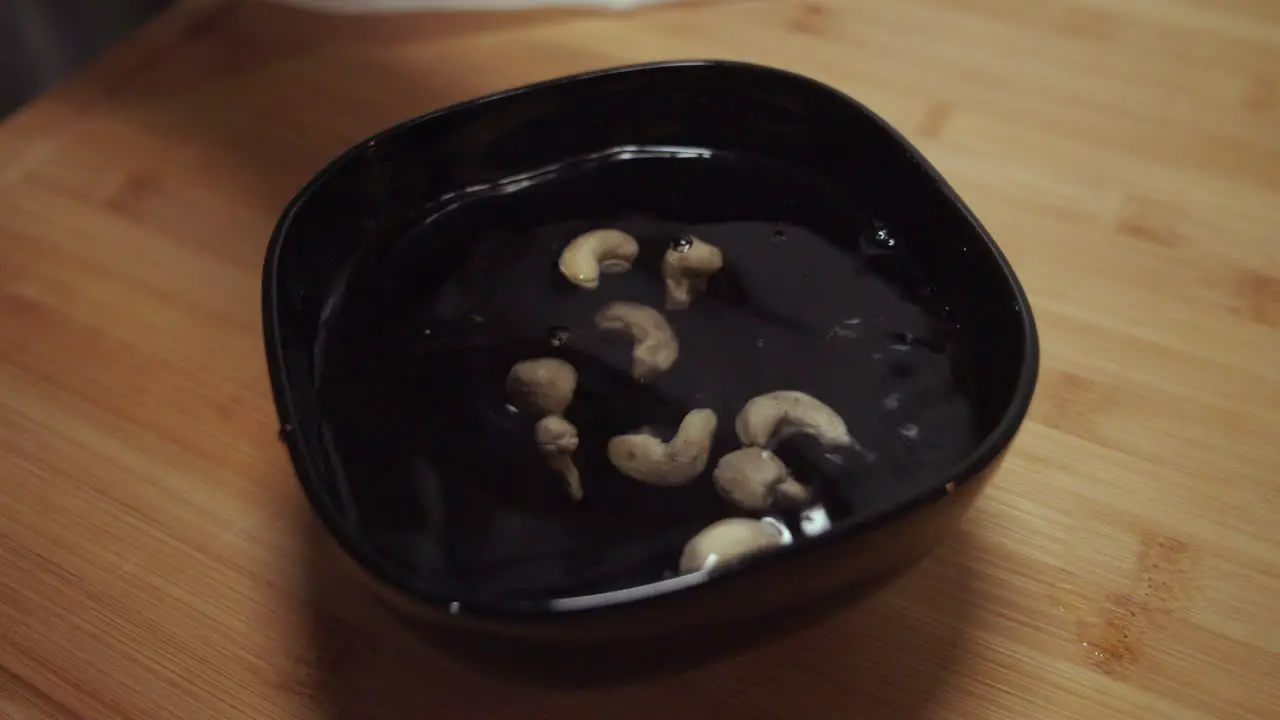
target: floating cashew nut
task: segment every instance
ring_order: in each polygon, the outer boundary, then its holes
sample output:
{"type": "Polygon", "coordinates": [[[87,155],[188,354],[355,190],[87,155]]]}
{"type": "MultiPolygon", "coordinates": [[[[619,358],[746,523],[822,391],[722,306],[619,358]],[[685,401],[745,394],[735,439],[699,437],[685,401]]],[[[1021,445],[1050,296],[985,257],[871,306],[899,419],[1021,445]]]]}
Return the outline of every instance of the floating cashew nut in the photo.
{"type": "Polygon", "coordinates": [[[549,415],[539,420],[535,427],[536,440],[540,450],[547,459],[549,465],[563,475],[569,495],[575,500],[581,500],[583,494],[579,472],[572,459],[572,453],[578,448],[579,440],[577,428],[560,415],[549,415]]]}
{"type": "Polygon", "coordinates": [[[575,501],[583,498],[579,473],[571,458],[579,443],[577,429],[561,415],[571,402],[577,384],[577,372],[571,364],[558,358],[544,357],[518,362],[511,367],[506,380],[506,388],[513,403],[525,410],[543,415],[535,426],[536,441],[548,464],[563,475],[570,495],[575,501]]]}
{"type": "Polygon", "coordinates": [[[601,330],[627,333],[634,339],[632,376],[639,380],[644,381],[670,368],[680,353],[678,341],[669,323],[658,311],[645,305],[631,302],[613,302],[601,309],[594,318],[595,325],[601,330]]]}
{"type": "Polygon", "coordinates": [[[713,482],[723,498],[748,511],[764,511],[780,500],[790,504],[803,504],[811,499],[811,491],[793,478],[791,473],[782,460],[769,450],[757,447],[749,447],[736,450],[723,456],[713,472],[713,482]]]}
{"type": "Polygon", "coordinates": [[[658,486],[675,486],[684,485],[698,476],[705,470],[717,422],[716,414],[710,409],[697,409],[687,413],[670,443],[665,443],[653,434],[642,432],[618,436],[611,439],[607,446],[607,456],[619,471],[636,480],[658,486]]]}
{"type": "Polygon", "coordinates": [[[518,362],[511,367],[506,380],[506,387],[513,404],[525,411],[548,415],[562,414],[572,400],[578,378],[576,369],[569,363],[559,358],[543,357],[518,362]]]}
{"type": "Polygon", "coordinates": [[[598,287],[601,273],[615,274],[628,271],[640,251],[637,241],[627,233],[614,229],[596,229],[577,236],[563,250],[559,258],[559,270],[569,281],[583,288],[594,289],[598,287]]]}
{"type": "Polygon", "coordinates": [[[666,308],[671,309],[683,309],[689,306],[695,294],[705,291],[708,278],[723,267],[723,254],[718,248],[691,235],[685,235],[675,242],[663,256],[662,269],[666,290],[666,308]]]}
{"type": "Polygon", "coordinates": [[[794,434],[811,434],[826,446],[847,446],[853,444],[853,439],[840,415],[831,408],[810,395],[799,391],[783,390],[764,394],[753,398],[745,405],[736,418],[735,427],[738,437],[744,445],[766,447],[772,442],[794,434]]]}
{"type": "Polygon", "coordinates": [[[791,537],[785,526],[771,519],[729,518],[714,522],[694,536],[684,547],[679,563],[679,569],[682,574],[704,570],[742,560],[749,556],[790,543],[791,537]]]}

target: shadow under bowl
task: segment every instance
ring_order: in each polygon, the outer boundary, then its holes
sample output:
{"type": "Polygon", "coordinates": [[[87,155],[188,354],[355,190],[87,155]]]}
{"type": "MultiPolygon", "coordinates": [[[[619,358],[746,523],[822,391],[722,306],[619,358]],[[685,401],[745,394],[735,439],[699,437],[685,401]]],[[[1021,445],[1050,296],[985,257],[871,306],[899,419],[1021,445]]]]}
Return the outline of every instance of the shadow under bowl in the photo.
{"type": "MultiPolygon", "coordinates": [[[[830,87],[790,72],[735,62],[688,60],[609,69],[526,86],[435,111],[386,130],[333,159],[289,204],[272,237],[263,271],[263,308],[268,364],[282,432],[305,495],[342,553],[394,611],[443,642],[478,648],[493,640],[539,648],[535,664],[551,664],[553,646],[591,668],[597,650],[629,657],[653,668],[676,647],[687,660],[698,637],[712,649],[768,634],[740,628],[763,617],[813,618],[875,590],[928,554],[954,528],[999,464],[1028,410],[1038,371],[1037,331],[1023,289],[991,237],[935,169],[897,132],[871,111],[830,87]],[[596,454],[583,450],[585,498],[578,506],[563,497],[529,441],[511,439],[529,426],[501,416],[503,379],[510,362],[539,353],[571,358],[582,376],[573,406],[584,449],[649,421],[668,428],[691,408],[710,404],[726,419],[751,396],[787,381],[821,390],[863,443],[862,467],[838,469],[861,491],[825,495],[831,508],[846,507],[822,532],[796,532],[797,542],[734,564],[683,575],[666,572],[693,529],[735,512],[701,479],[690,489],[631,488],[596,454]],[[629,299],[661,306],[660,259],[668,238],[691,226],[726,250],[726,267],[688,311],[671,321],[681,339],[681,361],[662,379],[640,386],[626,375],[628,356],[592,334],[590,316],[606,301],[629,299]],[[630,229],[643,245],[634,269],[587,293],[559,281],[554,257],[573,234],[608,223],[630,229]],[[950,383],[916,393],[956,402],[964,427],[890,424],[880,403],[883,389],[914,374],[950,383]],[[524,574],[483,565],[524,545],[605,552],[609,561],[524,558],[524,574]],[[893,464],[912,478],[876,477],[875,466],[893,464]],[[882,450],[889,434],[912,428],[897,450],[882,450]],[[919,350],[917,366],[886,356],[919,350]],[[746,303],[763,286],[776,285],[764,302],[746,303]],[[600,572],[589,582],[574,584],[587,566],[600,572]],[[742,345],[744,312],[756,323],[742,345]],[[860,306],[866,317],[839,319],[860,306]],[[914,436],[935,429],[927,446],[914,436]]],[[[711,458],[735,448],[732,422],[721,421],[711,458]]]]}

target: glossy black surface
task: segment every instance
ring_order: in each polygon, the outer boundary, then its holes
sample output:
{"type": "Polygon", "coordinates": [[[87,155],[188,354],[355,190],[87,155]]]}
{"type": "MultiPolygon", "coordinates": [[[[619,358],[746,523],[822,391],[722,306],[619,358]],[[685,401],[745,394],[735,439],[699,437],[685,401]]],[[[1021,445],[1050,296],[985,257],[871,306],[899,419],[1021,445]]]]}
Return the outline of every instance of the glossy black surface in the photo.
{"type": "Polygon", "coordinates": [[[439,111],[389,130],[337,159],[293,201],[273,236],[264,276],[264,316],[271,373],[284,433],[305,491],[330,532],[399,609],[451,624],[545,639],[605,641],[743,617],[869,588],[918,559],[957,521],[1022,421],[1038,365],[1034,325],[1018,282],[980,225],[918,154],[871,112],[829,88],[789,73],[733,63],[676,63],[614,70],[541,84],[439,111]],[[832,458],[801,442],[779,451],[821,484],[820,499],[835,523],[831,531],[737,568],[665,580],[685,539],[712,519],[735,513],[701,480],[691,488],[654,490],[617,477],[600,453],[584,452],[584,502],[567,501],[528,443],[525,419],[503,415],[501,381],[512,361],[543,353],[571,358],[584,378],[569,417],[582,429],[584,450],[642,424],[670,428],[690,407],[713,406],[722,419],[713,458],[734,447],[732,416],[749,396],[772,389],[806,389],[839,409],[862,446],[832,458]],[[591,330],[590,314],[608,300],[627,299],[662,306],[656,259],[685,231],[693,231],[726,250],[726,268],[691,308],[671,317],[684,345],[678,365],[651,385],[639,386],[625,376],[626,350],[591,330]],[[603,224],[630,229],[644,245],[637,267],[588,294],[559,282],[554,257],[573,234],[603,224]]]}

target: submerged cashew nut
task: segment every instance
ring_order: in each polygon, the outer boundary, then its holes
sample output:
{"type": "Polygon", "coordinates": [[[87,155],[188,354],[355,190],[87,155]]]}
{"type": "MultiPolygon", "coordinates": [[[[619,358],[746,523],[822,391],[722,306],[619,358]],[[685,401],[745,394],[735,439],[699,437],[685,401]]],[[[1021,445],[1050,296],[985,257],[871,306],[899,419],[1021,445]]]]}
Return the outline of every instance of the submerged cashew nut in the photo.
{"type": "Polygon", "coordinates": [[[684,547],[679,563],[679,569],[682,574],[704,570],[738,561],[750,556],[788,543],[790,536],[784,526],[772,521],[747,518],[728,518],[713,523],[694,536],[684,547]]]}
{"type": "Polygon", "coordinates": [[[668,369],[674,364],[679,352],[678,340],[666,319],[656,310],[645,305],[631,302],[613,302],[601,309],[594,318],[595,325],[601,330],[623,332],[634,338],[632,376],[639,380],[646,380],[668,369]]]}
{"type": "Polygon", "coordinates": [[[794,479],[785,464],[773,452],[757,447],[748,447],[736,450],[723,456],[713,472],[713,482],[722,497],[744,509],[752,511],[764,511],[780,500],[789,504],[803,504],[811,498],[811,491],[794,479]]]}
{"type": "Polygon", "coordinates": [[[662,263],[662,273],[665,281],[666,293],[666,308],[671,309],[683,309],[689,306],[695,294],[705,291],[708,278],[723,267],[723,254],[718,248],[691,235],[681,237],[665,254],[662,263]]]}
{"type": "Polygon", "coordinates": [[[744,445],[766,447],[771,442],[793,434],[811,434],[826,446],[845,446],[853,444],[853,439],[840,415],[831,408],[810,395],[799,391],[783,390],[764,394],[751,399],[738,414],[735,423],[737,435],[744,445]]]}
{"type": "Polygon", "coordinates": [[[535,433],[537,444],[552,468],[560,472],[564,477],[567,490],[574,500],[581,500],[583,494],[579,472],[572,459],[572,455],[579,446],[578,428],[559,415],[549,415],[539,420],[535,427],[535,433]]]}
{"type": "Polygon", "coordinates": [[[627,233],[614,229],[597,229],[579,235],[566,246],[559,257],[559,269],[568,280],[576,285],[589,289],[598,288],[601,273],[615,274],[628,271],[640,251],[637,241],[627,233]]]}
{"type": "Polygon", "coordinates": [[[611,439],[607,446],[608,458],[620,472],[636,480],[657,486],[679,486],[687,483],[705,471],[717,422],[716,414],[710,409],[697,409],[687,413],[670,443],[665,443],[654,435],[643,432],[618,436],[611,439]]]}
{"type": "Polygon", "coordinates": [[[578,378],[576,369],[569,363],[558,358],[543,357],[518,362],[511,367],[506,380],[506,388],[513,403],[525,411],[551,415],[562,414],[572,400],[578,378]]]}

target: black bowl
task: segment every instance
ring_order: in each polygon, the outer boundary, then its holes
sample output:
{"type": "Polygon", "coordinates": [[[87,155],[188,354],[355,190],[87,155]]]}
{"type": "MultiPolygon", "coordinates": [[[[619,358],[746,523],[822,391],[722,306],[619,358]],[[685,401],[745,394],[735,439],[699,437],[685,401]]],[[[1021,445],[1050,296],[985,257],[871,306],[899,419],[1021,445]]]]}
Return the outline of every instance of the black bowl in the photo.
{"type": "MultiPolygon", "coordinates": [[[[690,61],[609,69],[531,85],[432,112],[377,134],[332,161],[293,199],[276,228],[264,261],[263,312],[270,375],[284,438],[307,499],[339,547],[396,611],[431,628],[577,648],[687,639],[787,609],[830,606],[873,590],[926,555],[956,525],[1001,459],[1026,414],[1038,372],[1038,344],[1032,315],[1019,281],[986,231],[932,166],[903,137],[868,109],[832,88],[789,72],[741,63],[690,61]],[[609,412],[625,406],[677,418],[693,401],[680,383],[719,378],[708,392],[728,413],[790,361],[827,362],[809,328],[860,308],[868,323],[829,331],[840,382],[825,389],[846,405],[878,402],[883,385],[930,372],[950,384],[912,389],[952,408],[960,425],[940,425],[927,444],[894,444],[877,433],[895,425],[881,412],[859,411],[860,429],[888,450],[867,444],[853,495],[827,498],[847,505],[828,531],[735,565],[664,579],[641,559],[596,584],[521,593],[485,584],[470,564],[478,551],[469,524],[500,523],[484,504],[498,492],[519,497],[520,511],[563,519],[575,512],[572,502],[548,499],[547,471],[482,410],[513,358],[548,351],[523,293],[542,292],[564,299],[567,328],[604,300],[652,292],[650,247],[685,224],[713,234],[735,220],[744,240],[720,239],[730,263],[687,322],[704,322],[686,350],[716,367],[692,379],[673,371],[673,384],[623,388],[609,412]],[[531,277],[555,278],[554,249],[576,232],[610,221],[631,224],[647,245],[630,281],[607,279],[596,296],[531,277]],[[772,301],[750,307],[762,329],[756,345],[782,349],[760,362],[725,329],[733,320],[697,316],[751,294],[751,265],[773,274],[772,301]],[[498,318],[466,317],[476,297],[500,304],[498,318]],[[462,353],[432,345],[432,329],[449,336],[462,353]],[[537,247],[547,265],[522,265],[518,256],[537,247]],[[902,311],[868,335],[877,307],[888,313],[902,311]],[[900,478],[876,475],[876,451],[900,478]],[[781,251],[756,234],[776,226],[781,251]],[[934,319],[915,334],[902,330],[925,317],[934,319]],[[479,209],[456,222],[450,219],[462,205],[479,209]],[[463,454],[473,471],[455,470],[463,454]],[[448,382],[423,379],[451,372],[448,382]]],[[[609,489],[600,480],[587,493],[623,520],[590,527],[669,527],[731,514],[708,490],[688,490],[685,516],[657,495],[609,489]]],[[[600,360],[588,332],[555,353],[576,353],[585,386],[621,388],[617,358],[600,360]]],[[[497,554],[538,541],[509,526],[497,554]]],[[[612,420],[600,414],[581,422],[585,445],[612,420]]],[[[731,449],[733,423],[722,421],[716,452],[731,449]]],[[[678,540],[658,539],[667,559],[678,540]]],[[[797,447],[792,457],[815,457],[812,447],[797,447]]]]}

